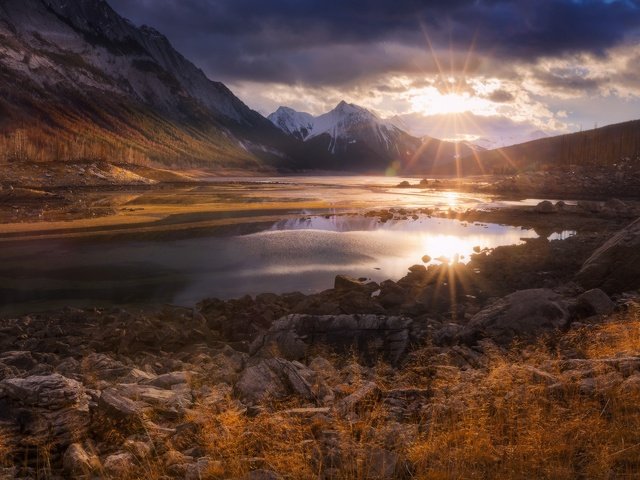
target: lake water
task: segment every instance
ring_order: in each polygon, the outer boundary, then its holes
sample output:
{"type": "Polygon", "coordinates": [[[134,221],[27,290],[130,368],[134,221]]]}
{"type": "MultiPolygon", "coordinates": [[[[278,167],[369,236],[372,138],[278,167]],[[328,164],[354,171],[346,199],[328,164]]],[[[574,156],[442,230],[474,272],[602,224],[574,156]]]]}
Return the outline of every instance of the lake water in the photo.
{"type": "MultiPolygon", "coordinates": [[[[409,266],[419,263],[425,253],[433,258],[458,256],[466,262],[475,247],[486,248],[519,243],[524,239],[538,237],[533,230],[490,224],[466,223],[421,215],[415,220],[393,220],[382,223],[376,218],[354,213],[310,215],[308,210],[294,210],[282,215],[282,220],[261,223],[243,234],[238,230],[212,231],[206,234],[140,241],[129,237],[79,241],[59,239],[6,245],[0,252],[0,313],[14,313],[68,306],[163,303],[191,305],[207,297],[230,298],[267,292],[280,293],[294,291],[308,293],[332,288],[335,275],[341,274],[381,281],[389,278],[396,280],[405,275],[409,266]]],[[[370,183],[353,179],[353,186],[345,184],[330,193],[321,190],[317,183],[291,182],[284,184],[262,182],[252,187],[254,199],[264,194],[264,185],[268,185],[269,196],[285,200],[306,195],[315,199],[322,195],[343,210],[360,210],[363,203],[371,206],[465,208],[495,203],[492,199],[447,192],[411,192],[393,187],[393,180],[371,190],[370,183]]],[[[335,189],[335,183],[323,177],[328,189],[335,189]]]]}

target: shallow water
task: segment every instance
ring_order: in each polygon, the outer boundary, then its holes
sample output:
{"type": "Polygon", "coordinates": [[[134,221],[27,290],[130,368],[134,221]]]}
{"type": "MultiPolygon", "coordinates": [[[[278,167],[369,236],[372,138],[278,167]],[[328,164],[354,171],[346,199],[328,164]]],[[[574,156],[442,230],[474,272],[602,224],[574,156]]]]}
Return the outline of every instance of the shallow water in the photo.
{"type": "MultiPolygon", "coordinates": [[[[525,238],[537,237],[536,231],[492,224],[466,223],[422,215],[416,220],[393,220],[382,223],[376,218],[360,214],[310,215],[307,211],[294,209],[282,214],[282,220],[269,224],[252,225],[250,234],[233,233],[234,230],[212,231],[205,236],[190,235],[186,230],[180,238],[144,241],[127,238],[89,241],[55,240],[8,244],[0,250],[0,313],[16,313],[70,306],[166,303],[189,305],[208,297],[230,298],[266,292],[280,293],[294,291],[309,293],[333,287],[334,275],[343,274],[376,280],[399,279],[426,254],[435,259],[441,256],[467,261],[475,247],[486,248],[519,243],[525,238]]],[[[434,192],[393,188],[401,179],[306,177],[298,180],[263,179],[239,190],[247,202],[247,207],[265,197],[289,200],[296,198],[322,198],[338,212],[363,211],[362,206],[464,208],[491,204],[492,199],[451,192],[434,192]]],[[[207,197],[207,188],[188,189],[189,194],[207,197]]],[[[228,214],[239,219],[246,213],[239,211],[228,214]]],[[[572,234],[564,231],[558,238],[572,234]]],[[[228,184],[224,188],[237,188],[228,184]]]]}
{"type": "Polygon", "coordinates": [[[380,281],[389,278],[396,280],[405,275],[409,266],[420,262],[423,255],[452,257],[457,254],[465,262],[476,246],[481,248],[520,243],[524,239],[538,236],[532,230],[489,224],[465,224],[452,220],[429,218],[405,221],[392,221],[381,224],[369,218],[357,217],[316,217],[309,220],[289,220],[278,222],[267,230],[247,235],[213,236],[167,241],[140,242],[127,240],[99,243],[28,245],[3,250],[0,278],[4,288],[0,288],[1,312],[38,310],[70,305],[81,306],[119,304],[174,303],[189,306],[206,297],[229,298],[265,292],[301,291],[307,293],[330,288],[337,273],[380,281]]]}

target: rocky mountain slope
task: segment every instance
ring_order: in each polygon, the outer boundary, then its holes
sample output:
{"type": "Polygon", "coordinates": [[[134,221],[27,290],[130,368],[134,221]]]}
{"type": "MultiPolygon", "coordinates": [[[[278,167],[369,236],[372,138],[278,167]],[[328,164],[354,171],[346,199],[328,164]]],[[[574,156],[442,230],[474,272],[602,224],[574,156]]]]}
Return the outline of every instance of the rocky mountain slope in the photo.
{"type": "Polygon", "coordinates": [[[455,173],[456,158],[470,154],[473,150],[467,145],[442,141],[428,137],[420,139],[412,136],[396,126],[379,118],[373,113],[359,106],[342,101],[332,110],[316,117],[304,112],[299,112],[287,107],[281,107],[268,117],[276,126],[286,133],[305,142],[315,152],[324,152],[330,155],[319,164],[315,158],[309,158],[299,167],[315,169],[381,172],[388,171],[407,174],[430,174],[435,168],[450,173],[455,173]]]}
{"type": "Polygon", "coordinates": [[[146,26],[138,28],[120,16],[103,0],[4,0],[0,6],[0,135],[6,160],[61,160],[95,158],[127,162],[158,161],[178,165],[193,164],[239,168],[256,168],[286,159],[295,144],[258,113],[251,110],[221,83],[209,80],[204,73],[176,51],[162,34],[146,26]]]}

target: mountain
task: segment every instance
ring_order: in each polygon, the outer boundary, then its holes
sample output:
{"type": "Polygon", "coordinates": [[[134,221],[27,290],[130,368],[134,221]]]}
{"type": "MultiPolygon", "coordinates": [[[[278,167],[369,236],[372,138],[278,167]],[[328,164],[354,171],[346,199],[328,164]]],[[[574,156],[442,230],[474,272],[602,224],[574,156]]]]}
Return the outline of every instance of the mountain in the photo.
{"type": "Polygon", "coordinates": [[[465,144],[441,141],[430,137],[418,138],[410,135],[396,126],[381,119],[377,115],[362,107],[342,101],[333,110],[315,117],[307,113],[299,112],[287,107],[281,107],[267,117],[282,131],[305,142],[313,152],[323,152],[329,155],[323,157],[320,164],[315,158],[307,158],[305,163],[297,164],[297,168],[370,172],[378,173],[387,172],[410,174],[430,174],[436,166],[444,170],[455,171],[455,160],[461,156],[471,153],[472,148],[465,144]]]}
{"type": "Polygon", "coordinates": [[[624,164],[637,170],[640,166],[640,120],[606,126],[587,131],[551,137],[547,137],[512,146],[478,152],[460,159],[460,170],[462,174],[497,173],[554,168],[571,168],[575,166],[598,167],[607,167],[624,164]]]}
{"type": "Polygon", "coordinates": [[[298,112],[288,107],[279,107],[278,109],[267,117],[272,123],[284,132],[301,140],[305,140],[312,131],[315,119],[311,114],[304,112],[298,112]]]}
{"type": "Polygon", "coordinates": [[[248,107],[223,84],[208,79],[204,73],[174,49],[165,36],[150,27],[137,27],[119,15],[103,0],[1,0],[0,5],[0,146],[7,160],[67,160],[104,157],[114,161],[133,162],[151,161],[180,166],[191,165],[252,169],[289,162],[291,153],[299,146],[266,119],[248,107]]]}

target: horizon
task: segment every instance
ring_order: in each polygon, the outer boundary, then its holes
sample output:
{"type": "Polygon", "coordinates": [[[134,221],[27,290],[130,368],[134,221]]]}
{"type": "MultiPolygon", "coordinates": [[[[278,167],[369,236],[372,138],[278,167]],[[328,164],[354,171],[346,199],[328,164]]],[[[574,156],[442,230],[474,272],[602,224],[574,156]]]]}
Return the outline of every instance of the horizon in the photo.
{"type": "Polygon", "coordinates": [[[490,148],[637,119],[640,108],[640,83],[634,69],[639,59],[640,9],[636,0],[551,1],[538,9],[536,2],[484,2],[465,0],[453,2],[402,2],[391,8],[383,2],[318,3],[313,1],[293,6],[283,2],[218,2],[162,0],[162,5],[144,0],[110,0],[111,7],[137,25],[147,24],[159,30],[212,80],[222,81],[249,106],[266,117],[282,105],[317,116],[326,112],[342,100],[367,108],[382,118],[393,121],[412,135],[476,142],[490,148]]]}

